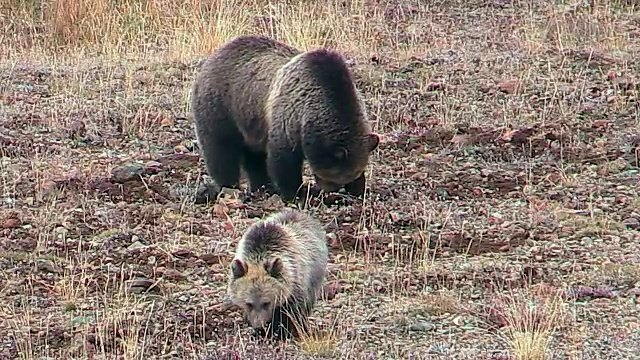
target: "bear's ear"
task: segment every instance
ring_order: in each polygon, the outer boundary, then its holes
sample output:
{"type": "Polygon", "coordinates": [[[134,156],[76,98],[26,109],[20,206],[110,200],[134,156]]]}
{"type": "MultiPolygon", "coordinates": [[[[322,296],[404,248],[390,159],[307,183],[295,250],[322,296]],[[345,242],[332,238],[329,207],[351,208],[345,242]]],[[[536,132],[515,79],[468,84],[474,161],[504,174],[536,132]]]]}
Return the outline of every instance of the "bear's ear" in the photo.
{"type": "Polygon", "coordinates": [[[367,134],[365,140],[368,146],[368,151],[371,152],[376,149],[379,144],[380,140],[379,135],[376,133],[372,132],[372,133],[367,134]]]}
{"type": "Polygon", "coordinates": [[[243,261],[240,259],[234,259],[231,264],[231,266],[232,276],[234,280],[243,277],[247,272],[247,264],[243,261]]]}
{"type": "Polygon", "coordinates": [[[268,260],[264,265],[265,269],[270,276],[278,279],[282,278],[283,268],[283,264],[281,259],[276,257],[273,258],[268,260]]]}
{"type": "Polygon", "coordinates": [[[348,151],[346,148],[340,147],[334,151],[334,159],[338,161],[342,161],[346,159],[348,155],[348,151]]]}

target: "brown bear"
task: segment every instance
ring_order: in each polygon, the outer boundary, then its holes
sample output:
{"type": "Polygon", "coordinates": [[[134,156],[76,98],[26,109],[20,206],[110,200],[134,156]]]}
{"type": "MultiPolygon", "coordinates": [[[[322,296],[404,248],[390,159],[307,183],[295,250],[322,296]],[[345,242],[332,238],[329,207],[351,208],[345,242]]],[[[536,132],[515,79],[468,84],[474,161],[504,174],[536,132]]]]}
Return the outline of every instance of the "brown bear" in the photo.
{"type": "Polygon", "coordinates": [[[239,241],[234,258],[231,263],[227,294],[231,303],[243,310],[244,318],[256,332],[282,339],[299,336],[308,330],[306,320],[312,311],[321,292],[326,273],[328,254],[325,230],[319,221],[302,211],[286,208],[252,225],[239,241]]]}
{"type": "Polygon", "coordinates": [[[209,174],[218,186],[235,188],[239,186],[241,164],[248,176],[251,192],[263,188],[278,191],[284,201],[293,201],[302,185],[302,165],[306,158],[319,187],[326,191],[335,191],[342,187],[350,194],[362,196],[365,186],[364,172],[371,152],[378,146],[379,136],[370,130],[365,107],[344,60],[336,51],[325,49],[302,52],[293,47],[265,36],[240,36],[221,46],[203,65],[192,87],[191,105],[196,135],[209,174]]]}

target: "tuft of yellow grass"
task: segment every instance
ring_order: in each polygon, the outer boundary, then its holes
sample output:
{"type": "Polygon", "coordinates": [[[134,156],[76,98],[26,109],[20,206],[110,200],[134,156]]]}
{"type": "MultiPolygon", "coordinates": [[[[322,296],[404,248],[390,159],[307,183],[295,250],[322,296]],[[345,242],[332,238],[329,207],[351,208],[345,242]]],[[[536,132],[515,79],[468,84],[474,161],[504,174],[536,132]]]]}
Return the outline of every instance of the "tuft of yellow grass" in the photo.
{"type": "Polygon", "coordinates": [[[302,332],[297,342],[302,352],[310,356],[319,357],[330,357],[335,354],[340,336],[338,334],[340,327],[337,321],[333,321],[331,325],[323,326],[318,325],[309,327],[307,331],[302,331],[302,332]]]}
{"type": "Polygon", "coordinates": [[[333,356],[337,348],[338,338],[334,330],[322,330],[309,334],[305,334],[301,336],[298,342],[301,349],[305,354],[316,357],[329,357],[333,356]]]}
{"type": "Polygon", "coordinates": [[[499,302],[503,305],[502,313],[506,326],[504,337],[510,348],[512,355],[519,360],[547,360],[547,350],[553,333],[563,322],[565,314],[561,298],[555,294],[545,297],[538,296],[532,297],[522,294],[514,294],[510,296],[506,296],[499,302]]]}

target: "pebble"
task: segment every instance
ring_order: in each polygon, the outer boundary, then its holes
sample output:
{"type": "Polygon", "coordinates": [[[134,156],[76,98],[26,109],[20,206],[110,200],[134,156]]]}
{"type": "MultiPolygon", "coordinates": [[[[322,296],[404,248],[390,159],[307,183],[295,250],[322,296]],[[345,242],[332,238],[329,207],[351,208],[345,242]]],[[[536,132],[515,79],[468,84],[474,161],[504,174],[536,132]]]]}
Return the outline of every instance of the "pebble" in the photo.
{"type": "Polygon", "coordinates": [[[639,220],[636,218],[627,218],[622,221],[622,224],[628,228],[636,230],[640,229],[640,220],[639,220]]]}
{"type": "Polygon", "coordinates": [[[434,325],[432,323],[425,321],[420,321],[422,322],[415,323],[409,326],[409,331],[414,331],[419,332],[417,331],[423,332],[430,331],[434,329],[434,325]]]}
{"type": "Polygon", "coordinates": [[[117,166],[112,169],[111,174],[112,179],[117,182],[122,183],[132,180],[137,180],[138,178],[146,173],[144,166],[141,164],[134,163],[136,164],[129,164],[117,166]]]}
{"type": "Polygon", "coordinates": [[[128,248],[129,251],[133,251],[138,249],[142,249],[146,247],[146,246],[139,241],[136,241],[132,243],[128,248]]]}

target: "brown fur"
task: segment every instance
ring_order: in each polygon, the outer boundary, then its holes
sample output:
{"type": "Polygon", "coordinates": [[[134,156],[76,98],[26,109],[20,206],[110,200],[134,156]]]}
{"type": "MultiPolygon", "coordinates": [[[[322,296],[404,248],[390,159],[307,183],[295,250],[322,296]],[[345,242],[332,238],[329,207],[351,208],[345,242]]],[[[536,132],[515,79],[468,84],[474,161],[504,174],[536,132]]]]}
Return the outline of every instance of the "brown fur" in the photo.
{"type": "Polygon", "coordinates": [[[285,201],[293,201],[302,183],[302,164],[307,160],[319,186],[326,191],[334,191],[344,186],[348,192],[359,196],[365,191],[364,170],[368,162],[369,153],[377,147],[380,138],[369,129],[365,107],[343,59],[337,52],[325,49],[303,52],[267,37],[257,36],[241,36],[225,44],[205,62],[193,86],[191,104],[196,134],[209,174],[220,187],[239,187],[240,164],[247,173],[252,191],[264,187],[277,190],[285,201]]]}
{"type": "Polygon", "coordinates": [[[315,219],[300,210],[286,209],[266,218],[250,227],[239,242],[234,259],[231,264],[228,288],[228,297],[233,304],[243,309],[245,320],[257,331],[268,329],[269,333],[278,337],[295,336],[299,335],[298,328],[306,329],[306,320],[315,305],[325,277],[328,253],[326,242],[326,234],[321,224],[315,219]]]}

